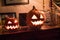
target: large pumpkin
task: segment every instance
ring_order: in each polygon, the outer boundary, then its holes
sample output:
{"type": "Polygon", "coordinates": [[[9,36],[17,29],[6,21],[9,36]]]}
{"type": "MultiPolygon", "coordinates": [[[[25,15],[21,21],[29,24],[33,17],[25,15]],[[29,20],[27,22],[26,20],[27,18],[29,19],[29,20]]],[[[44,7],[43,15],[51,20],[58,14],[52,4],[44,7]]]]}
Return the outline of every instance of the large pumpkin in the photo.
{"type": "Polygon", "coordinates": [[[27,18],[27,24],[32,27],[35,26],[42,26],[40,25],[44,24],[45,20],[46,20],[46,16],[45,16],[43,11],[41,11],[37,10],[33,5],[33,9],[28,13],[27,18]]]}
{"type": "Polygon", "coordinates": [[[14,30],[12,29],[16,29],[20,26],[18,26],[18,22],[16,18],[10,17],[6,17],[5,26],[5,28],[9,30],[9,29],[14,30]]]}

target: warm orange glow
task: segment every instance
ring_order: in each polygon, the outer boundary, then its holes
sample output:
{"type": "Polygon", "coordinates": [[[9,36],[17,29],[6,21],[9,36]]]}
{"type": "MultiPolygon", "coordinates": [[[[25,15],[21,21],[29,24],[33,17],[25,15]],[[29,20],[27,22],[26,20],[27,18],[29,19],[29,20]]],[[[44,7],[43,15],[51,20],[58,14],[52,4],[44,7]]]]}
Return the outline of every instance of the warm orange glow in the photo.
{"type": "Polygon", "coordinates": [[[12,22],[10,21],[8,21],[8,24],[12,24],[12,22]]]}
{"type": "Polygon", "coordinates": [[[40,18],[44,18],[42,14],[41,13],[40,18]]]}
{"type": "Polygon", "coordinates": [[[11,27],[7,26],[6,29],[9,29],[11,27]]]}
{"type": "Polygon", "coordinates": [[[32,24],[36,26],[36,25],[40,25],[43,24],[44,21],[40,21],[42,20],[38,21],[33,21],[35,22],[31,21],[32,24]]]}
{"type": "Polygon", "coordinates": [[[36,26],[39,25],[43,24],[44,22],[44,20],[42,21],[41,19],[45,19],[44,18],[44,17],[41,13],[40,15],[40,21],[39,19],[38,21],[37,18],[34,14],[32,17],[32,19],[35,19],[37,20],[37,21],[31,21],[32,24],[36,26]]]}
{"type": "Polygon", "coordinates": [[[18,25],[14,26],[6,26],[6,30],[7,28],[8,30],[11,29],[15,29],[19,27],[18,25]]]}
{"type": "Polygon", "coordinates": [[[16,20],[13,22],[17,23],[19,21],[16,20]]]}
{"type": "Polygon", "coordinates": [[[33,14],[32,19],[36,19],[38,18],[34,15],[33,14]]]}

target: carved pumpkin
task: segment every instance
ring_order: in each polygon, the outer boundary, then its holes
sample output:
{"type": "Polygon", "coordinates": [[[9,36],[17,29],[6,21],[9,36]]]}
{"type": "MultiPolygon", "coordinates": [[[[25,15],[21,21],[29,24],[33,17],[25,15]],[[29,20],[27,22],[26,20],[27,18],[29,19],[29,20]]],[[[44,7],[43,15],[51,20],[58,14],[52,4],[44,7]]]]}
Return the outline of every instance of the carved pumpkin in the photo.
{"type": "Polygon", "coordinates": [[[43,11],[38,11],[33,5],[33,9],[28,13],[27,17],[27,21],[28,25],[32,27],[33,26],[40,26],[45,22],[46,18],[46,16],[45,16],[43,11]]]}
{"type": "Polygon", "coordinates": [[[10,19],[10,17],[6,17],[5,26],[5,28],[9,30],[9,29],[14,30],[12,29],[16,29],[20,26],[18,26],[18,22],[16,18],[11,17],[10,19]]]}

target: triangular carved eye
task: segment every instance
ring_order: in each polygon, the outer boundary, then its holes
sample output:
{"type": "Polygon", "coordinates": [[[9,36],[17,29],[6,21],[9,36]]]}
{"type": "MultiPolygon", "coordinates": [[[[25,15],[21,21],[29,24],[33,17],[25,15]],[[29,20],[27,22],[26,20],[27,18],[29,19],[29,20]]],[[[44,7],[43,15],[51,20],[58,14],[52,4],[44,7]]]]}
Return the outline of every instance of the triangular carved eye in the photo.
{"type": "Polygon", "coordinates": [[[15,20],[14,23],[17,23],[19,21],[15,20]]]}
{"type": "Polygon", "coordinates": [[[8,24],[12,24],[12,22],[10,21],[8,21],[8,24]]]}
{"type": "Polygon", "coordinates": [[[34,15],[33,14],[32,19],[37,19],[36,15],[34,15]]]}
{"type": "Polygon", "coordinates": [[[42,14],[40,16],[41,19],[44,18],[42,14]]]}

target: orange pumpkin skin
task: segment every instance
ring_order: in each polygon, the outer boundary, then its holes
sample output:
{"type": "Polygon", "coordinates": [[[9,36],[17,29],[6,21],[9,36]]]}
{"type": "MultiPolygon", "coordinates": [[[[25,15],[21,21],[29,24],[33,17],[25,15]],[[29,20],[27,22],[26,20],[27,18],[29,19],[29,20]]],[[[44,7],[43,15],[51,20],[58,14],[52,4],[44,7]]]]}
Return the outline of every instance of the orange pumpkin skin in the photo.
{"type": "Polygon", "coordinates": [[[27,24],[31,27],[33,27],[33,26],[40,26],[43,25],[44,21],[46,21],[46,16],[43,13],[45,12],[41,12],[35,8],[34,6],[33,9],[28,13],[28,15],[27,15],[27,24]],[[38,25],[36,25],[35,24],[33,25],[33,23],[32,22],[36,22],[40,20],[43,21],[43,23],[38,25]],[[37,17],[37,19],[32,19],[32,16],[35,15],[37,17]],[[40,15],[42,15],[43,16],[43,18],[40,18],[40,15]],[[31,21],[33,21],[31,22],[31,21]]]}
{"type": "Polygon", "coordinates": [[[12,29],[17,29],[18,27],[18,22],[16,18],[8,18],[7,16],[5,23],[5,28],[9,30],[9,29],[14,30],[12,29]]]}

